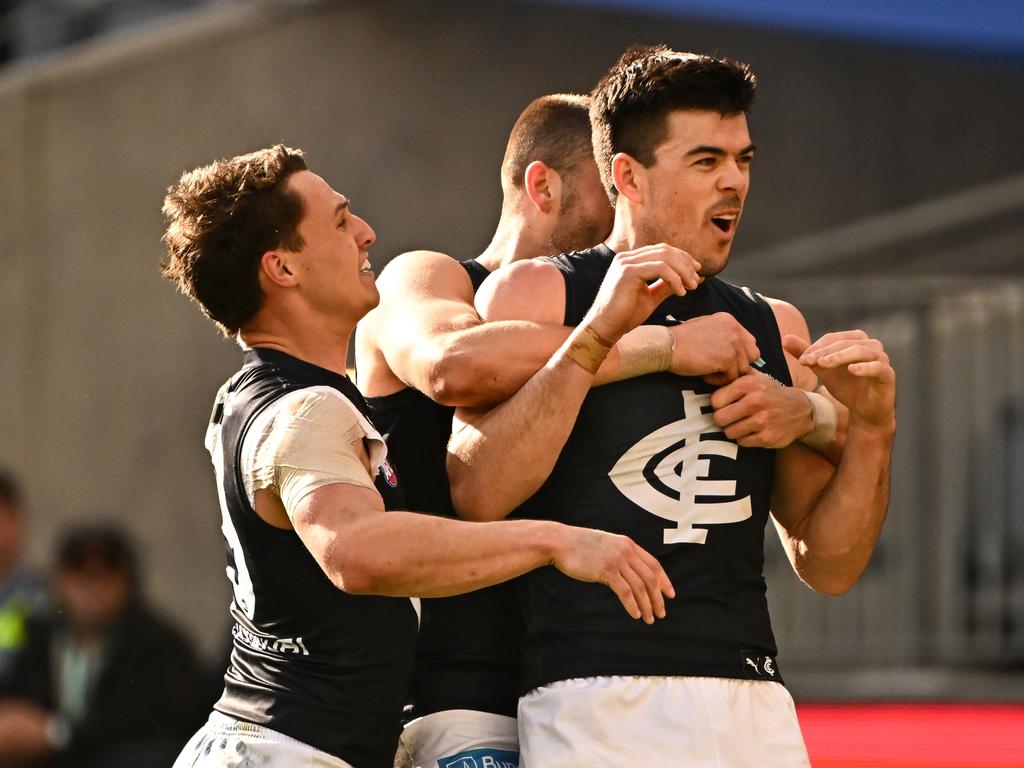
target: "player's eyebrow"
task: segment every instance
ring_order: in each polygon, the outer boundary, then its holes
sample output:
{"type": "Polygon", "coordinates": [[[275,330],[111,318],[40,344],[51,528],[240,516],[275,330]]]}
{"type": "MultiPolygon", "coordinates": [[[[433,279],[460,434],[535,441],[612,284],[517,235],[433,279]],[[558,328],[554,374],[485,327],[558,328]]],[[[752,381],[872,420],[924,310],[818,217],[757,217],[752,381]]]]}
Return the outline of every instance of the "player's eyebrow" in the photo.
{"type": "Polygon", "coordinates": [[[343,198],[336,206],[334,211],[334,215],[336,218],[346,210],[350,207],[350,202],[347,198],[343,198]]]}
{"type": "MultiPolygon", "coordinates": [[[[715,156],[724,156],[728,154],[723,148],[719,147],[704,145],[700,145],[688,151],[685,156],[690,156],[702,154],[709,154],[715,156]]],[[[753,153],[756,149],[755,144],[751,144],[736,153],[741,156],[753,153]]]]}
{"type": "Polygon", "coordinates": [[[686,156],[691,156],[701,154],[708,154],[718,156],[722,156],[726,155],[725,150],[719,147],[701,145],[689,150],[686,154],[686,156]]]}

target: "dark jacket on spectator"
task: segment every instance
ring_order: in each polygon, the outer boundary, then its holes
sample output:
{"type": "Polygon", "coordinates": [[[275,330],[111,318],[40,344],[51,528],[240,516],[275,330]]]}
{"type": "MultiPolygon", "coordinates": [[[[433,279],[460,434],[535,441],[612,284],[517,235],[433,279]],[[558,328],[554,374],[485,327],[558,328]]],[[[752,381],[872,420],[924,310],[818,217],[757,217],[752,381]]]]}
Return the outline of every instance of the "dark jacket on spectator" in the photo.
{"type": "MultiPolygon", "coordinates": [[[[99,668],[88,697],[85,716],[72,726],[66,747],[42,764],[50,768],[168,768],[192,732],[199,726],[209,709],[208,688],[194,652],[182,634],[137,601],[129,606],[110,632],[99,668]]],[[[59,619],[30,625],[28,642],[16,659],[12,675],[0,693],[0,699],[17,697],[56,713],[59,703],[58,640],[66,631],[59,619]]]]}

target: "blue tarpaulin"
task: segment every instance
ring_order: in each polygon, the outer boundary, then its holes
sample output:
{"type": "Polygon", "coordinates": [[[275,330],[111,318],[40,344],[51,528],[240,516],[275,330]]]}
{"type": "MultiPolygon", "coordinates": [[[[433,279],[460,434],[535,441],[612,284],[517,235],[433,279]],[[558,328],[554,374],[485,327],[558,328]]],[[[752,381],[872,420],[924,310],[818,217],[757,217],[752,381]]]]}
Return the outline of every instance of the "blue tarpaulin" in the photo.
{"type": "Polygon", "coordinates": [[[771,26],[819,34],[905,45],[958,49],[982,54],[1024,56],[1024,0],[547,0],[555,3],[607,8],[771,26]]]}

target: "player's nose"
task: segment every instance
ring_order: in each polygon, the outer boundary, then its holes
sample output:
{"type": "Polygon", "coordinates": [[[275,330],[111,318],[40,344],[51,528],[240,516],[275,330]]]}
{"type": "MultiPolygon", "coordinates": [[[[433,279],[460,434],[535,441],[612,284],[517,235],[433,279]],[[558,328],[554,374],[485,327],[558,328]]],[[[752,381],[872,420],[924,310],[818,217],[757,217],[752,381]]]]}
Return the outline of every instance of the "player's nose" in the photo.
{"type": "Polygon", "coordinates": [[[376,234],[373,228],[366,220],[359,216],[355,216],[359,223],[357,240],[361,249],[365,249],[374,243],[376,239],[376,234]]]}
{"type": "Polygon", "coordinates": [[[719,180],[719,188],[724,191],[735,191],[741,193],[745,191],[749,182],[749,178],[745,169],[740,167],[738,163],[734,161],[728,161],[722,165],[723,170],[719,180]]]}

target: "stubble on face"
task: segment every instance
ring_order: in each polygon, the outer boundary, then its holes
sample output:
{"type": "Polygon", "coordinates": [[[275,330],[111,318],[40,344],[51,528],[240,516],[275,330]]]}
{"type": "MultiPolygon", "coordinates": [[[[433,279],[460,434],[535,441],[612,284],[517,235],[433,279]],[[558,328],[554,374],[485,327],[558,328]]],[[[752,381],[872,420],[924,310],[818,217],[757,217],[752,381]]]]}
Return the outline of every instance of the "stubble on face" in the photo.
{"type": "Polygon", "coordinates": [[[647,167],[648,197],[643,204],[648,213],[636,224],[639,243],[648,244],[664,242],[686,251],[702,264],[700,274],[707,277],[718,274],[726,266],[749,183],[749,157],[753,151],[744,115],[723,116],[713,112],[680,110],[668,116],[669,136],[655,152],[655,162],[647,167]],[[712,217],[719,213],[735,216],[724,233],[712,223],[712,217]]]}
{"type": "Polygon", "coordinates": [[[579,204],[578,198],[571,192],[562,198],[558,218],[550,238],[549,255],[556,255],[586,249],[599,243],[607,234],[602,224],[591,216],[579,204]]]}
{"type": "Polygon", "coordinates": [[[559,203],[558,217],[550,239],[552,255],[582,250],[593,246],[603,241],[611,231],[615,212],[608,201],[594,161],[591,158],[588,166],[578,167],[566,175],[563,187],[563,195],[559,203]]]}

